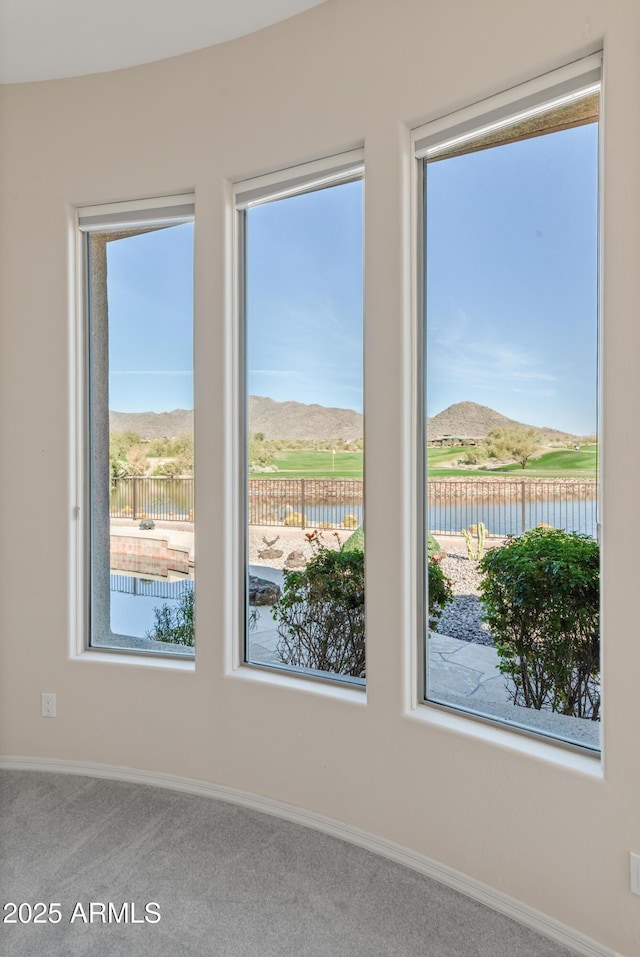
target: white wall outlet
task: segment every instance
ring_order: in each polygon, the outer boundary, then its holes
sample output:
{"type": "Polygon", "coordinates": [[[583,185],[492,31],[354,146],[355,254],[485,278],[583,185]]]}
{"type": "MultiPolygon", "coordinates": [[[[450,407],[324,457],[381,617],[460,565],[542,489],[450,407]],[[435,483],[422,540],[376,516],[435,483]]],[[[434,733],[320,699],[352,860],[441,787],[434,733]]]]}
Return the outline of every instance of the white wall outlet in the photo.
{"type": "Polygon", "coordinates": [[[42,693],[42,716],[52,718],[56,717],[56,694],[52,693],[42,693]]]}
{"type": "Polygon", "coordinates": [[[630,889],[632,893],[640,895],[640,855],[630,853],[630,889]]]}

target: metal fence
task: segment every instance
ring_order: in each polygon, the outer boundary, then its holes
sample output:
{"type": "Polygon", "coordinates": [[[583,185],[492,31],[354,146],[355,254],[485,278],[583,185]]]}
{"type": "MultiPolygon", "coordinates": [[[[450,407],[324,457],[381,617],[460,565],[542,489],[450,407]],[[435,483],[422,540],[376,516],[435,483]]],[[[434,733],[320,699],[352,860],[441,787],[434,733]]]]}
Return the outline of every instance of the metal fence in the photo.
{"type": "Polygon", "coordinates": [[[553,527],[597,537],[598,505],[597,484],[595,480],[572,481],[552,480],[452,480],[430,480],[427,485],[428,529],[437,534],[458,534],[471,525],[483,522],[490,535],[518,535],[531,528],[544,523],[553,527]]]}
{"type": "Polygon", "coordinates": [[[363,479],[251,479],[248,484],[248,507],[249,525],[290,525],[304,528],[330,526],[355,527],[363,521],[363,479]]]}
{"type": "Polygon", "coordinates": [[[173,478],[165,477],[131,477],[113,479],[110,501],[110,515],[114,518],[150,519],[172,521],[193,521],[194,513],[194,477],[173,478]]]}
{"type": "MultiPolygon", "coordinates": [[[[426,503],[429,529],[437,534],[460,534],[460,530],[483,521],[490,535],[516,535],[541,523],[597,537],[597,484],[595,480],[570,481],[566,480],[434,479],[427,482],[426,503]]],[[[270,478],[248,480],[248,519],[250,525],[312,527],[354,527],[364,519],[363,479],[290,479],[270,478]]],[[[140,477],[115,480],[111,498],[111,517],[173,521],[194,521],[194,478],[140,477]]]]}

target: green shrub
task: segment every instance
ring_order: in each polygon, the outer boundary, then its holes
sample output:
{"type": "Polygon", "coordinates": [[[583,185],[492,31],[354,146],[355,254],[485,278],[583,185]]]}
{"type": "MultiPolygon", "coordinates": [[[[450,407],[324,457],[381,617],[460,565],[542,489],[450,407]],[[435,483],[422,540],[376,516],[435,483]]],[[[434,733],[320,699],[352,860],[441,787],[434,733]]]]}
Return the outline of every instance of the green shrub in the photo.
{"type": "Polygon", "coordinates": [[[195,642],[194,629],[194,589],[190,588],[183,592],[175,609],[167,604],[154,609],[155,623],[153,629],[146,633],[147,638],[159,641],[193,647],[195,642]]]}
{"type": "Polygon", "coordinates": [[[441,550],[440,544],[437,541],[431,532],[428,532],[427,547],[428,558],[430,558],[441,550]]]}
{"type": "Polygon", "coordinates": [[[428,561],[428,604],[429,628],[435,630],[446,605],[454,600],[450,579],[446,576],[437,560],[431,556],[428,561]]]}
{"type": "Polygon", "coordinates": [[[364,524],[361,524],[346,540],[343,546],[343,550],[347,552],[354,551],[364,551],[364,524]]]}
{"type": "MultiPolygon", "coordinates": [[[[347,551],[364,549],[364,533],[365,527],[363,522],[344,542],[343,548],[347,551]]],[[[429,531],[428,536],[428,545],[427,549],[429,558],[441,551],[441,547],[433,535],[429,531]]]]}
{"type": "Polygon", "coordinates": [[[360,550],[336,551],[320,546],[303,571],[289,571],[284,579],[282,596],[272,609],[279,636],[277,653],[283,663],[311,669],[356,677],[365,677],[365,647],[364,552],[360,550]]]}
{"type": "Polygon", "coordinates": [[[174,459],[160,464],[155,467],[152,472],[152,476],[163,476],[171,478],[176,478],[182,474],[182,470],[179,462],[174,459]]]}
{"type": "MultiPolygon", "coordinates": [[[[302,571],[289,571],[284,577],[282,596],[272,609],[279,636],[277,652],[281,662],[294,666],[355,677],[365,678],[365,592],[364,527],[360,526],[338,551],[328,549],[312,535],[307,537],[317,551],[302,571]]],[[[435,628],[445,606],[453,600],[451,583],[435,559],[428,560],[428,606],[430,627],[435,628]]]]}
{"type": "Polygon", "coordinates": [[[599,721],[600,707],[599,657],[599,546],[592,538],[549,528],[535,528],[486,554],[479,566],[485,574],[480,589],[485,611],[484,619],[490,627],[500,659],[500,670],[508,678],[507,687],[515,704],[599,721]]]}

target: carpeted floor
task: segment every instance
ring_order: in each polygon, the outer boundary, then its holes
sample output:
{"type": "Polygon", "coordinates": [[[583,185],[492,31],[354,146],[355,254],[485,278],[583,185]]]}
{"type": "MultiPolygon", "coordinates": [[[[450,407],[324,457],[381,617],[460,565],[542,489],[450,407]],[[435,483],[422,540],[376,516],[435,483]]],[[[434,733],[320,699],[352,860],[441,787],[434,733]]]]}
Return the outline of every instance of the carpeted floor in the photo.
{"type": "MultiPolygon", "coordinates": [[[[342,841],[273,817],[211,799],[133,784],[41,772],[1,771],[0,842],[2,903],[59,903],[60,921],[55,910],[40,916],[47,923],[33,923],[34,912],[24,906],[13,922],[0,927],[0,953],[5,957],[263,957],[569,957],[571,952],[448,888],[417,873],[342,841]]],[[[12,914],[5,906],[3,919],[12,914]]]]}

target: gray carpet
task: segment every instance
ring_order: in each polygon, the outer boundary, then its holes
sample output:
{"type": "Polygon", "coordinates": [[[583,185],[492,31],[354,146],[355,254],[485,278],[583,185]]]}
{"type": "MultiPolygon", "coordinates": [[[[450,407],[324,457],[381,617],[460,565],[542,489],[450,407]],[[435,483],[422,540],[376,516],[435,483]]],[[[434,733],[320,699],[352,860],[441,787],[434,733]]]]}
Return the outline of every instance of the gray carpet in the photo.
{"type": "Polygon", "coordinates": [[[222,957],[476,957],[570,957],[570,952],[489,909],[413,871],[321,833],[219,801],[139,785],[42,772],[2,771],[0,775],[1,813],[0,843],[2,902],[60,902],[62,919],[56,924],[5,924],[0,927],[0,951],[4,957],[222,957]],[[76,903],[82,904],[88,920],[90,901],[115,904],[120,917],[122,902],[134,902],[137,923],[85,923],[79,910],[71,923],[76,903]],[[144,922],[146,903],[158,902],[161,916],[159,923],[144,922]]]}

